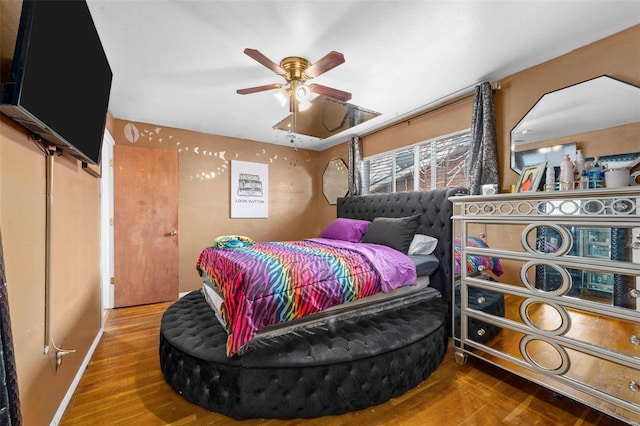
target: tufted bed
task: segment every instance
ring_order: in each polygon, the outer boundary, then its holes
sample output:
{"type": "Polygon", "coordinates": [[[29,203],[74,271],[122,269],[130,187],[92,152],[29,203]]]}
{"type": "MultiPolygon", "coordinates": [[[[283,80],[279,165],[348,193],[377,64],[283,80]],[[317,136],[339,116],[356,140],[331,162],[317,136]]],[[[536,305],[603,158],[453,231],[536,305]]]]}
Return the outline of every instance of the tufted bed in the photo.
{"type": "Polygon", "coordinates": [[[350,305],[340,306],[305,317],[299,324],[276,325],[261,331],[241,352],[228,356],[228,333],[202,291],[193,291],[171,305],[163,315],[160,332],[160,366],[166,381],[175,391],[191,402],[237,419],[256,418],[310,418],[347,412],[382,403],[411,389],[427,378],[443,359],[450,333],[449,320],[453,268],[452,207],[449,197],[467,192],[462,187],[439,190],[366,195],[338,199],[337,218],[372,221],[377,218],[402,218],[419,215],[419,224],[415,232],[437,238],[437,245],[433,253],[439,261],[437,268],[429,277],[428,284],[387,299],[377,300],[373,297],[358,300],[357,308],[350,305]]]}

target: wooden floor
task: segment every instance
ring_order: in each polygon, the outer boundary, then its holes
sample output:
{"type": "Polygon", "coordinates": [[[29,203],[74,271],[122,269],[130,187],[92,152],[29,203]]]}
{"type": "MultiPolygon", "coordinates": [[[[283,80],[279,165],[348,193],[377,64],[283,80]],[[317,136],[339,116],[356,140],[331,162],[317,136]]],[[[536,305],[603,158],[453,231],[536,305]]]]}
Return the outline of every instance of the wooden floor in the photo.
{"type": "Polygon", "coordinates": [[[258,419],[241,422],[191,404],[178,395],[165,382],[159,367],[158,351],[160,318],[170,303],[159,304],[112,310],[108,317],[102,339],[60,423],[64,426],[79,425],[298,425],[456,425],[622,425],[623,423],[574,401],[556,395],[546,389],[478,360],[472,359],[464,366],[456,365],[450,347],[443,362],[431,376],[417,387],[381,405],[356,412],[308,420],[283,421],[258,419]]]}

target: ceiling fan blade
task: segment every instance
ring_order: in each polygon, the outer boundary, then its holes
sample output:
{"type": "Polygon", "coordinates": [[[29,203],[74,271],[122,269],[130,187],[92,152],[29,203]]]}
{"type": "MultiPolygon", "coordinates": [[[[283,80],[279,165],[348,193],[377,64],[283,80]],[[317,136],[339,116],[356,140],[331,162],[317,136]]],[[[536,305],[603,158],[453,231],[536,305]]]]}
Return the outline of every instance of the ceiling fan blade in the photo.
{"type": "Polygon", "coordinates": [[[344,102],[348,102],[351,99],[352,95],[351,93],[343,91],[333,88],[317,84],[312,84],[308,86],[312,92],[321,95],[337,100],[344,102]]]}
{"type": "Polygon", "coordinates": [[[243,95],[245,94],[249,94],[264,91],[282,88],[284,86],[281,84],[267,84],[269,85],[265,85],[248,88],[242,89],[238,89],[236,92],[243,95]]]}
{"type": "Polygon", "coordinates": [[[287,72],[281,67],[256,49],[244,48],[244,53],[261,64],[275,73],[282,76],[286,76],[287,72]]]}
{"type": "Polygon", "coordinates": [[[328,71],[345,62],[344,56],[340,52],[332,51],[316,62],[311,65],[305,70],[303,74],[308,78],[315,78],[328,71]]]}

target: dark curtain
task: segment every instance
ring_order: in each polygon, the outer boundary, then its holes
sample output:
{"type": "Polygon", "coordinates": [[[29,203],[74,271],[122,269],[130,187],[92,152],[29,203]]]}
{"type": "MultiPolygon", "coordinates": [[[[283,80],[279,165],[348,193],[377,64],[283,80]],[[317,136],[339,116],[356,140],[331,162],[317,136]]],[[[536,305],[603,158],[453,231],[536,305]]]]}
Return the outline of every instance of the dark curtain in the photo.
{"type": "Polygon", "coordinates": [[[6,279],[2,246],[2,238],[0,232],[0,425],[5,426],[17,426],[22,424],[19,400],[17,378],[13,348],[6,279]]]}
{"type": "MultiPolygon", "coordinates": [[[[628,254],[624,252],[631,245],[627,237],[631,234],[631,230],[624,228],[611,228],[611,237],[610,256],[612,260],[616,260],[623,261],[628,260],[628,254]]],[[[627,275],[621,274],[613,274],[613,305],[616,306],[627,307],[629,288],[627,275]]]]}
{"type": "Polygon", "coordinates": [[[349,173],[348,192],[347,196],[362,195],[362,184],[360,171],[362,162],[362,146],[360,138],[357,136],[351,136],[349,143],[349,163],[348,168],[349,173]]]}
{"type": "Polygon", "coordinates": [[[493,99],[493,91],[489,82],[484,82],[476,87],[474,100],[471,129],[472,144],[471,149],[469,177],[469,193],[473,195],[481,193],[481,186],[485,184],[499,184],[495,115],[493,99]]]}

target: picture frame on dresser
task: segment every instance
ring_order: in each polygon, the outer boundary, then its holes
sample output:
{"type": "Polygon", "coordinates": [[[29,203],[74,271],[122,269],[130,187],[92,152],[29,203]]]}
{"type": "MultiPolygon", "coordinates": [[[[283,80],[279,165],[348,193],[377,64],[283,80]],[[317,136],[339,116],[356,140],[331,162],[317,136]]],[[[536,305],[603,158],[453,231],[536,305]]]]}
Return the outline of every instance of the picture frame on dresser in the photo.
{"type": "Polygon", "coordinates": [[[521,174],[515,187],[516,192],[522,192],[537,191],[540,186],[547,164],[546,160],[537,164],[524,167],[521,174]]]}

